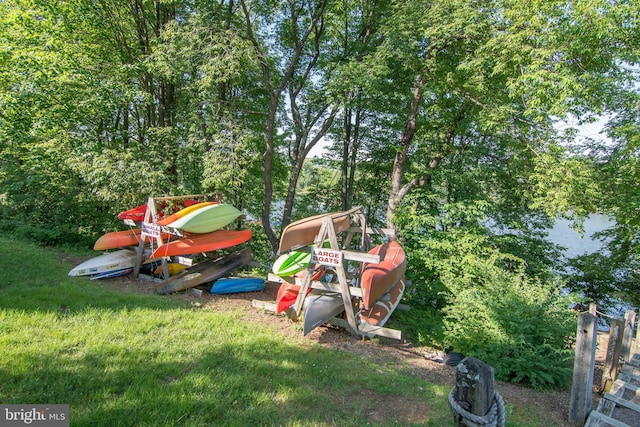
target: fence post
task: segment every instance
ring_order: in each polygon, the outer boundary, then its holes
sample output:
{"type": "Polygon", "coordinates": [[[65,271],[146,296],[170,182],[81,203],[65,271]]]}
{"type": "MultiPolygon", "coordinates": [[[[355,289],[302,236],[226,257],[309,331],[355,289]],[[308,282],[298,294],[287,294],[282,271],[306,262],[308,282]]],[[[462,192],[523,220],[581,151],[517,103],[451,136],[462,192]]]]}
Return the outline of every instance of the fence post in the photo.
{"type": "Polygon", "coordinates": [[[573,372],[573,377],[570,406],[569,411],[569,422],[577,426],[583,426],[588,415],[591,409],[595,361],[597,339],[596,317],[589,312],[579,314],[575,348],[575,356],[573,372]]]}
{"type": "Polygon", "coordinates": [[[612,319],[609,334],[609,338],[605,363],[603,371],[601,386],[602,392],[609,392],[610,389],[617,376],[622,346],[623,330],[623,321],[620,319],[612,319]]]}
{"type": "Polygon", "coordinates": [[[623,362],[627,362],[630,360],[634,326],[635,326],[636,315],[635,311],[631,310],[627,310],[625,314],[624,332],[623,336],[622,345],[621,355],[623,362]]]}
{"type": "Polygon", "coordinates": [[[491,425],[504,426],[505,419],[504,406],[502,399],[495,389],[494,369],[490,366],[475,357],[466,357],[456,366],[456,383],[449,396],[449,402],[454,414],[454,427],[468,426],[467,421],[474,423],[471,425],[491,425]]]}
{"type": "Polygon", "coordinates": [[[636,330],[636,336],[634,341],[633,352],[633,353],[637,353],[640,349],[640,328],[639,326],[636,330]]]}

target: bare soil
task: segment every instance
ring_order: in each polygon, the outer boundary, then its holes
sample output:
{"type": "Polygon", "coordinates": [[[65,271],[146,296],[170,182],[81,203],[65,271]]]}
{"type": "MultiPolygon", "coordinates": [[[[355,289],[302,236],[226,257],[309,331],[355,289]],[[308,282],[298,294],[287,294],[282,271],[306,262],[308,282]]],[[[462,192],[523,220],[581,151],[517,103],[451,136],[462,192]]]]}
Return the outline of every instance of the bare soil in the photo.
{"type": "MultiPolygon", "coordinates": [[[[357,339],[343,329],[322,325],[303,338],[300,327],[286,316],[276,314],[252,306],[252,300],[274,302],[277,289],[277,284],[268,283],[264,291],[241,294],[213,295],[204,290],[194,289],[167,296],[171,298],[188,300],[196,307],[209,308],[217,310],[234,310],[240,307],[246,312],[246,320],[264,324],[295,342],[305,345],[316,344],[349,352],[366,357],[378,363],[397,367],[430,383],[453,387],[457,369],[435,360],[443,354],[431,348],[417,346],[410,342],[385,339],[357,339]]],[[[498,382],[496,387],[504,400],[507,411],[531,416],[544,426],[571,426],[568,421],[570,398],[570,390],[540,392],[520,385],[498,382]]],[[[419,423],[428,421],[431,410],[429,403],[382,395],[369,404],[368,421],[378,423],[419,423]],[[402,419],[397,418],[398,414],[404,414],[402,419]]],[[[154,293],[154,283],[148,280],[128,277],[100,280],[101,285],[125,292],[154,293]]],[[[601,396],[598,392],[605,356],[607,337],[601,336],[604,345],[598,345],[596,368],[594,380],[593,408],[596,407],[601,396]]],[[[631,417],[625,421],[631,425],[640,425],[631,417]]]]}

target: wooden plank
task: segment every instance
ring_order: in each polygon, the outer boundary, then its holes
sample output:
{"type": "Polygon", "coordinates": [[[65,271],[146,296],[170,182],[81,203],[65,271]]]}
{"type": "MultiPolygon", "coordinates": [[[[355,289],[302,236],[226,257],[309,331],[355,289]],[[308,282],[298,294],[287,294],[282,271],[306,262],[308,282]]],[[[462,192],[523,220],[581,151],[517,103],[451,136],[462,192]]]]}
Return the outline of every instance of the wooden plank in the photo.
{"type": "Polygon", "coordinates": [[[629,385],[636,386],[640,386],[640,377],[630,374],[623,369],[617,378],[623,381],[629,385]]]}
{"type": "Polygon", "coordinates": [[[601,390],[605,392],[609,391],[618,374],[619,364],[622,347],[622,343],[624,323],[622,319],[612,319],[609,335],[609,340],[607,349],[607,353],[603,370],[601,386],[601,390]]]}
{"type": "Polygon", "coordinates": [[[605,393],[603,397],[604,400],[607,400],[613,402],[617,405],[619,405],[627,408],[639,413],[640,415],[640,405],[636,404],[618,396],[615,396],[609,393],[605,393]]]}
{"type": "MultiPolygon", "coordinates": [[[[397,233],[395,229],[387,228],[377,228],[365,227],[365,233],[370,235],[372,234],[381,235],[385,235],[393,239],[397,237],[397,233]]],[[[363,227],[353,226],[346,231],[353,233],[362,233],[363,227]]]]}
{"type": "Polygon", "coordinates": [[[252,300],[252,306],[256,308],[262,309],[276,313],[276,304],[273,302],[257,300],[253,299],[255,300],[252,300]]]}
{"type": "Polygon", "coordinates": [[[635,376],[640,377],[640,367],[638,367],[628,364],[627,364],[623,367],[622,371],[633,376],[635,376]]]}
{"type": "Polygon", "coordinates": [[[635,325],[636,319],[636,313],[632,310],[627,310],[625,314],[624,321],[624,328],[622,341],[621,356],[623,361],[626,362],[630,360],[632,343],[633,337],[633,330],[635,325]]]}
{"type": "Polygon", "coordinates": [[[627,424],[615,419],[596,411],[592,411],[589,416],[589,417],[583,427],[632,427],[627,424]]]}
{"type": "MultiPolygon", "coordinates": [[[[335,284],[331,283],[325,283],[318,281],[312,281],[310,287],[313,289],[323,290],[331,292],[336,292],[338,293],[342,291],[341,287],[335,284]]],[[[351,296],[363,297],[363,292],[361,288],[349,287],[350,292],[351,296]]]]}
{"type": "MultiPolygon", "coordinates": [[[[369,337],[374,336],[380,336],[384,337],[398,340],[402,340],[402,331],[397,330],[389,328],[381,327],[376,327],[366,323],[359,326],[358,334],[360,335],[369,337]]],[[[329,324],[347,329],[350,327],[348,323],[345,319],[339,318],[333,318],[328,322],[329,324]]]]}
{"type": "MultiPolygon", "coordinates": [[[[602,398],[598,405],[597,410],[605,415],[612,416],[615,409],[615,402],[602,398]]],[[[624,382],[622,381],[616,380],[612,385],[609,395],[617,397],[623,397],[624,393],[624,382]]]]}
{"type": "Polygon", "coordinates": [[[592,392],[594,376],[595,357],[597,332],[596,323],[597,319],[594,315],[588,312],[584,312],[579,315],[578,320],[575,350],[575,355],[569,414],[569,422],[575,425],[583,425],[591,409],[592,401],[592,392]]]}

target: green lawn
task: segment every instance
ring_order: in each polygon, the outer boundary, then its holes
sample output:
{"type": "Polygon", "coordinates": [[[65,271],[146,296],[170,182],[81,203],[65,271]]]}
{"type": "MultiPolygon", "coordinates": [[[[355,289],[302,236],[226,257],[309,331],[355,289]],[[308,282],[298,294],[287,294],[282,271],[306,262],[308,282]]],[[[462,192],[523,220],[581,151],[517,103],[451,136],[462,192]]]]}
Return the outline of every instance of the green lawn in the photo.
{"type": "MultiPolygon", "coordinates": [[[[453,422],[447,403],[448,387],[429,383],[403,372],[374,363],[367,358],[314,345],[296,344],[264,325],[246,322],[240,312],[217,313],[210,309],[196,308],[179,298],[117,292],[86,279],[66,276],[71,266],[61,260],[62,252],[0,237],[0,402],[26,404],[70,404],[71,426],[196,426],[227,425],[342,426],[377,425],[369,416],[378,402],[402,401],[406,407],[429,404],[429,418],[416,425],[448,426],[453,422]]],[[[508,425],[534,426],[528,420],[509,420],[508,425]]],[[[400,420],[396,425],[411,425],[400,420]]]]}

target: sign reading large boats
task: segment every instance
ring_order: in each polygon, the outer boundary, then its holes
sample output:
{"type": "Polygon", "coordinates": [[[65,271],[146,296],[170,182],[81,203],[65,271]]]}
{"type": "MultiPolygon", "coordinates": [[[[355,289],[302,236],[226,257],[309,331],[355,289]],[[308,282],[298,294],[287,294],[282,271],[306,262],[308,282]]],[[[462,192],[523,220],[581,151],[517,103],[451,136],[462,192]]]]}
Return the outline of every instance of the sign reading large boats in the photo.
{"type": "Polygon", "coordinates": [[[329,266],[342,266],[342,253],[341,251],[323,248],[312,247],[311,254],[311,262],[329,266]]]}

